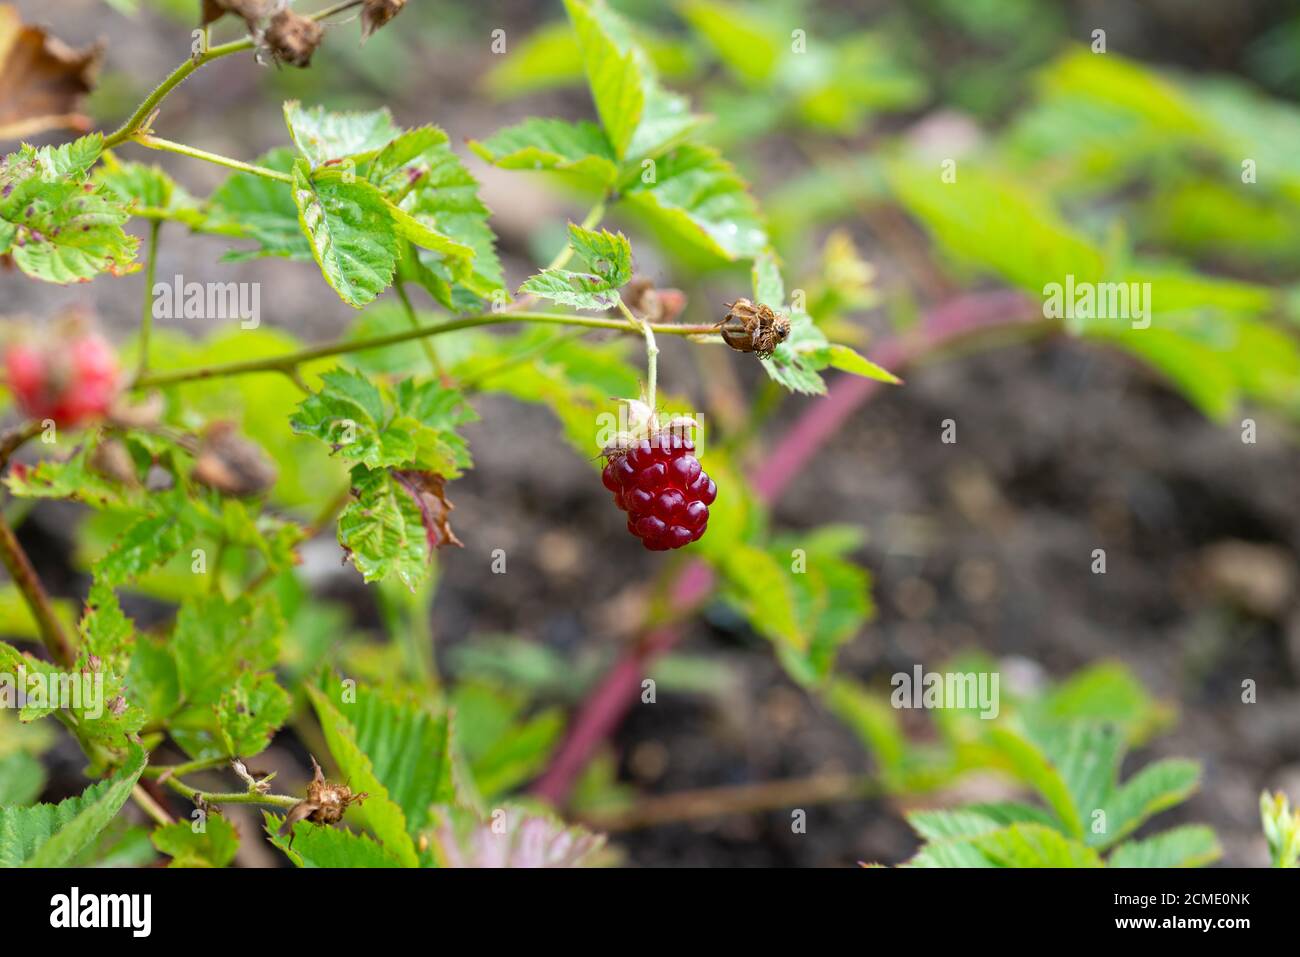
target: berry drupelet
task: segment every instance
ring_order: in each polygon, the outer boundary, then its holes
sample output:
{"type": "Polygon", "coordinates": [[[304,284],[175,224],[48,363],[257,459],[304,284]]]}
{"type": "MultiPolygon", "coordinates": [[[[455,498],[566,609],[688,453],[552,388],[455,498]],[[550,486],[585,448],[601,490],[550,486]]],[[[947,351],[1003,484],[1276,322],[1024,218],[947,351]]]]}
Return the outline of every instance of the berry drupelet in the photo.
{"type": "Polygon", "coordinates": [[[688,437],[666,432],[633,443],[629,447],[606,449],[608,460],[602,475],[603,484],[613,493],[617,506],[628,513],[627,528],[648,550],[661,551],[679,548],[699,539],[707,529],[709,506],[715,501],[717,489],[694,454],[694,442],[688,437]]]}

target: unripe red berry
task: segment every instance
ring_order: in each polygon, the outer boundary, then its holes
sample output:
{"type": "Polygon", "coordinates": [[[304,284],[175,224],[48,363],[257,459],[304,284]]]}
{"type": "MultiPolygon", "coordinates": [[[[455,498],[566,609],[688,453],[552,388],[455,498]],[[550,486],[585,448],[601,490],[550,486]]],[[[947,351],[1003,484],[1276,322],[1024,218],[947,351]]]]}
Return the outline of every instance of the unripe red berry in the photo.
{"type": "Polygon", "coordinates": [[[649,550],[662,551],[681,547],[699,539],[706,532],[709,515],[708,506],[714,502],[717,492],[716,485],[701,468],[692,439],[665,431],[651,438],[640,440],[628,447],[606,450],[608,459],[602,474],[602,483],[613,493],[616,505],[628,513],[627,529],[649,550]]]}
{"type": "Polygon", "coordinates": [[[77,322],[55,327],[48,341],[38,345],[30,341],[15,341],[6,349],[4,359],[9,385],[21,410],[29,417],[39,420],[51,419],[59,426],[74,427],[105,415],[118,391],[118,367],[114,352],[105,339],[77,322]]]}

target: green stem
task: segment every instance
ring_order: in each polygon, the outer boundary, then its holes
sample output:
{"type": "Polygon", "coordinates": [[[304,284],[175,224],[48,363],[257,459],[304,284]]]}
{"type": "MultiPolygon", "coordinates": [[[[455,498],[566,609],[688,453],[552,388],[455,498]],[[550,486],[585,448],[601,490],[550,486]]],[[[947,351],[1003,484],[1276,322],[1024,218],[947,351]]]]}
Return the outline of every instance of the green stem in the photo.
{"type": "MultiPolygon", "coordinates": [[[[418,315],[412,304],[406,291],[404,281],[399,277],[394,278],[394,289],[402,305],[412,330],[416,330],[421,327],[418,315]]],[[[433,372],[442,379],[442,368],[436,351],[427,337],[419,339],[433,372]]]]}
{"type": "Polygon", "coordinates": [[[225,756],[194,760],[174,765],[148,765],[142,775],[147,778],[179,777],[229,764],[231,760],[225,756]]]}
{"type": "Polygon", "coordinates": [[[132,791],[132,798],[141,809],[160,826],[167,826],[175,822],[167,812],[140,784],[136,784],[132,791]]]}
{"type": "MultiPolygon", "coordinates": [[[[624,332],[643,332],[640,326],[618,319],[535,312],[502,312],[467,317],[438,324],[366,339],[340,340],[275,357],[239,361],[145,375],[134,384],[136,388],[156,387],[212,378],[266,372],[283,372],[313,360],[389,346],[426,337],[476,327],[515,322],[529,322],[575,326],[624,332]]],[[[651,332],[676,335],[708,335],[716,330],[710,325],[644,324],[651,332]]]]}
{"type": "Polygon", "coordinates": [[[140,134],[135,138],[135,142],[150,149],[163,150],[265,178],[292,185],[293,179],[291,175],[196,148],[188,145],[149,135],[140,134]]]}
{"type": "Polygon", "coordinates": [[[300,803],[301,799],[289,795],[265,794],[256,791],[223,793],[219,792],[205,792],[187,785],[174,777],[166,779],[165,783],[175,791],[192,800],[201,799],[206,804],[213,805],[236,804],[259,804],[284,808],[290,808],[300,803]]]}
{"type": "Polygon", "coordinates": [[[137,381],[148,372],[150,343],[153,321],[153,292],[156,276],[161,220],[150,221],[145,276],[145,284],[139,340],[140,353],[135,380],[137,381]]]}
{"type": "Polygon", "coordinates": [[[657,358],[659,353],[652,324],[637,318],[620,298],[618,308],[630,324],[644,335],[646,344],[647,366],[647,403],[652,410],[656,410],[657,376],[657,358]]]}
{"type": "MultiPolygon", "coordinates": [[[[163,99],[199,68],[219,58],[254,48],[255,43],[250,36],[242,39],[206,49],[200,56],[188,59],[181,64],[150,93],[134,112],[117,130],[105,137],[104,148],[108,149],[128,140],[135,139],[163,99]]],[[[309,16],[310,20],[318,21],[360,5],[363,0],[346,0],[309,16]]]]}

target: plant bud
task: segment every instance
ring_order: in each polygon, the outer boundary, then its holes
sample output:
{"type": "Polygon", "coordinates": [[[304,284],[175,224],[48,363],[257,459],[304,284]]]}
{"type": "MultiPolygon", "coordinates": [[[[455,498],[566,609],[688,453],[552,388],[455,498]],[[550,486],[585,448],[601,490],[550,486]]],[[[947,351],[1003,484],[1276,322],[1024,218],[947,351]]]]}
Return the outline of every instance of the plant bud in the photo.
{"type": "Polygon", "coordinates": [[[769,357],[780,343],[784,342],[790,335],[791,324],[788,318],[764,304],[756,304],[747,299],[741,298],[730,304],[728,313],[717,325],[724,340],[732,349],[742,352],[751,352],[762,358],[769,357]]]}

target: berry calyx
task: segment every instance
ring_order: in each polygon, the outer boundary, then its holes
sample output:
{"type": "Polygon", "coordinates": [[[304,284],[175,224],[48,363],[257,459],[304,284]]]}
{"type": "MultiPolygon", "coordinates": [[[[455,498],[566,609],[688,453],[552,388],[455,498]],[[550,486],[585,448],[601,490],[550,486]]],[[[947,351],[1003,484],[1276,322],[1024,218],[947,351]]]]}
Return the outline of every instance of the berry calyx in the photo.
{"type": "Polygon", "coordinates": [[[118,365],[113,349],[102,336],[85,328],[80,322],[67,322],[56,327],[47,342],[15,341],[6,348],[4,359],[9,385],[19,406],[26,415],[37,420],[53,420],[58,426],[73,427],[106,415],[118,391],[118,365]]]}
{"type": "Polygon", "coordinates": [[[703,470],[697,457],[693,440],[675,431],[666,431],[627,444],[606,448],[607,461],[602,474],[603,485],[613,493],[616,506],[628,513],[627,528],[650,551],[663,551],[682,547],[702,537],[708,527],[709,507],[716,499],[717,485],[703,470]]]}

